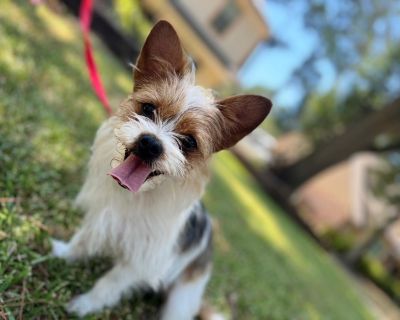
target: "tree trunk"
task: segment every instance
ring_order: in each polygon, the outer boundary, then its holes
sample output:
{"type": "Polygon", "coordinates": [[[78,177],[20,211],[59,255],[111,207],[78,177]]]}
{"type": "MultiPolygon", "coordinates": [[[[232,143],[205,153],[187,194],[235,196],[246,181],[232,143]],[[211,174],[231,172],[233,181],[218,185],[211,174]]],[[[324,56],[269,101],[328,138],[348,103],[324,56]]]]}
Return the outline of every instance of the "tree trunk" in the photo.
{"type": "Polygon", "coordinates": [[[381,110],[371,114],[352,126],[345,132],[324,145],[308,156],[291,165],[286,167],[276,168],[274,170],[279,177],[293,188],[297,188],[303,183],[318,173],[327,168],[346,159],[351,155],[356,152],[370,149],[373,145],[374,140],[378,134],[384,133],[390,127],[394,125],[400,125],[400,97],[381,110]]]}

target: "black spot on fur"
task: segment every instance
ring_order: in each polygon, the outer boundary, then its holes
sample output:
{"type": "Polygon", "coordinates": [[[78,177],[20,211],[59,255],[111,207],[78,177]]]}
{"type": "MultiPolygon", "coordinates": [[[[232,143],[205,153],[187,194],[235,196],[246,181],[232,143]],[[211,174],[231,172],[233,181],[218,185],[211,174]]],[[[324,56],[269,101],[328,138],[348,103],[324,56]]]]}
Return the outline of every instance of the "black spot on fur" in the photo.
{"type": "Polygon", "coordinates": [[[191,273],[204,272],[204,271],[211,262],[213,253],[212,232],[209,232],[206,246],[202,252],[194,259],[186,269],[185,272],[190,274],[191,273]]]}
{"type": "Polygon", "coordinates": [[[202,204],[195,205],[195,207],[189,217],[180,235],[179,242],[179,247],[181,252],[185,252],[189,250],[200,243],[203,237],[209,223],[210,223],[205,209],[202,204]]]}
{"type": "Polygon", "coordinates": [[[162,306],[164,305],[167,300],[167,293],[165,289],[161,287],[157,291],[150,288],[146,286],[141,286],[131,300],[132,305],[136,305],[141,303],[140,311],[137,320],[159,320],[161,317],[162,306]]]}
{"type": "Polygon", "coordinates": [[[167,294],[163,288],[161,288],[157,291],[149,288],[145,288],[141,290],[141,296],[142,300],[149,304],[150,304],[157,307],[161,307],[161,305],[165,303],[167,294]]]}

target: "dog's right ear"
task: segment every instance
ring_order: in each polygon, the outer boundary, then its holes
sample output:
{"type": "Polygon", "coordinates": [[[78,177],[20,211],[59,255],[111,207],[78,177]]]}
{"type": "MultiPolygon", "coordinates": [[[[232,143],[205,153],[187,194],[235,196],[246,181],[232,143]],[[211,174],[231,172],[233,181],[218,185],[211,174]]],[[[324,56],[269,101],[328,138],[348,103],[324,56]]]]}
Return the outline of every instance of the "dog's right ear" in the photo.
{"type": "Polygon", "coordinates": [[[134,73],[135,89],[150,81],[152,81],[166,77],[171,72],[175,73],[179,76],[183,75],[188,64],[188,59],[185,54],[182,47],[178,36],[171,24],[166,21],[160,20],[153,28],[149,34],[139,55],[134,73]]]}

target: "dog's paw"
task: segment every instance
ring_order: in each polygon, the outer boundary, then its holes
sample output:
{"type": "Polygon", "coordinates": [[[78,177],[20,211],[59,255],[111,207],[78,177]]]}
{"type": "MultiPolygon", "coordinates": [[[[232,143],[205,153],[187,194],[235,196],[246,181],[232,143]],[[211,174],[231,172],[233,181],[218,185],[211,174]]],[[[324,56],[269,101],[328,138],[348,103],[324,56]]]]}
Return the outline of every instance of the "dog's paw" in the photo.
{"type": "Polygon", "coordinates": [[[77,296],[70,301],[66,307],[67,312],[69,313],[79,315],[77,316],[82,317],[88,314],[93,313],[100,310],[102,308],[100,308],[95,304],[93,300],[89,294],[82,294],[77,296]]]}
{"type": "Polygon", "coordinates": [[[69,247],[68,243],[66,243],[66,242],[54,239],[51,239],[52,251],[52,256],[60,258],[66,258],[68,253],[69,247]]]}

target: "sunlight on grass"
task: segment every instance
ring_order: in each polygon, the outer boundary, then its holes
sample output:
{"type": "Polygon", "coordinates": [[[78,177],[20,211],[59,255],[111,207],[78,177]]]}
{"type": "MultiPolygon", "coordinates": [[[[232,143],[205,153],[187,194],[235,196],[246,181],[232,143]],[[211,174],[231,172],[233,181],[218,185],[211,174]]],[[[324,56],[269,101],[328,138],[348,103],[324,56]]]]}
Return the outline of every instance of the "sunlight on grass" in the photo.
{"type": "Polygon", "coordinates": [[[237,198],[246,208],[246,212],[243,213],[243,218],[247,221],[251,228],[266,240],[274,244],[278,248],[287,254],[292,258],[299,259],[300,257],[294,249],[286,235],[283,232],[278,222],[272,214],[268,213],[268,209],[260,202],[252,191],[246,188],[246,186],[232,174],[230,169],[225,164],[224,157],[215,162],[215,169],[217,173],[224,181],[227,187],[231,189],[237,198]]]}
{"type": "Polygon", "coordinates": [[[13,41],[7,41],[7,37],[2,39],[0,39],[0,48],[1,46],[0,55],[0,59],[6,68],[16,76],[17,78],[24,75],[28,71],[34,68],[34,63],[25,61],[19,58],[14,52],[27,49],[28,44],[20,43],[17,44],[13,41]]]}
{"type": "Polygon", "coordinates": [[[312,305],[308,303],[306,304],[305,305],[305,310],[307,311],[309,318],[309,320],[317,320],[324,319],[319,313],[317,309],[312,305]]]}
{"type": "Polygon", "coordinates": [[[39,161],[46,163],[53,163],[55,168],[68,168],[72,169],[75,165],[74,162],[77,156],[75,145],[74,147],[75,141],[70,136],[71,128],[67,126],[56,125],[51,122],[45,123],[36,133],[34,139],[32,139],[32,143],[35,148],[36,152],[35,158],[39,161]],[[62,140],[62,145],[58,142],[62,140]]]}
{"type": "MultiPolygon", "coordinates": [[[[245,212],[239,212],[254,232],[256,232],[267,241],[283,252],[295,262],[297,267],[304,272],[311,273],[315,272],[307,259],[308,254],[315,255],[315,249],[319,250],[320,248],[313,245],[313,243],[304,237],[293,236],[293,227],[283,211],[278,207],[261,191],[255,192],[255,184],[249,178],[248,174],[245,170],[233,156],[223,152],[217,156],[217,161],[214,161],[215,172],[225,183],[226,187],[230,189],[235,195],[235,199],[243,204],[246,208],[245,212]],[[298,249],[301,244],[301,250],[298,249]]],[[[322,258],[320,262],[326,262],[326,259],[322,258]]],[[[321,249],[321,255],[317,257],[323,257],[323,253],[321,249]]]]}
{"type": "MultiPolygon", "coordinates": [[[[370,319],[368,313],[364,310],[357,294],[350,285],[351,281],[322,250],[308,239],[260,189],[237,160],[228,152],[220,152],[214,162],[214,177],[205,198],[206,205],[214,216],[218,226],[217,231],[230,246],[229,252],[223,249],[220,241],[215,241],[217,248],[215,274],[211,281],[211,293],[220,296],[219,286],[225,286],[225,292],[235,292],[240,302],[240,317],[244,319],[253,319],[256,315],[267,318],[286,319],[288,315],[296,313],[300,319],[324,319],[327,313],[333,319],[342,319],[345,315],[352,319],[370,319]],[[251,283],[251,289],[244,293],[241,288],[246,286],[251,283]],[[252,304],[255,300],[264,302],[264,304],[252,304]],[[285,309],[280,308],[284,305],[285,309]]],[[[222,308],[227,308],[222,301],[218,300],[222,308]]]]}
{"type": "Polygon", "coordinates": [[[50,32],[52,36],[59,40],[64,42],[69,43],[76,41],[81,41],[81,37],[76,36],[79,35],[71,29],[68,23],[60,19],[57,15],[53,13],[46,7],[41,5],[35,7],[38,16],[46,26],[46,29],[50,32]]]}
{"type": "MultiPolygon", "coordinates": [[[[117,85],[123,90],[127,92],[131,92],[133,87],[133,83],[132,79],[124,74],[123,74],[120,73],[115,75],[114,80],[116,84],[117,85]]],[[[133,72],[132,73],[133,75],[133,72]]]]}

